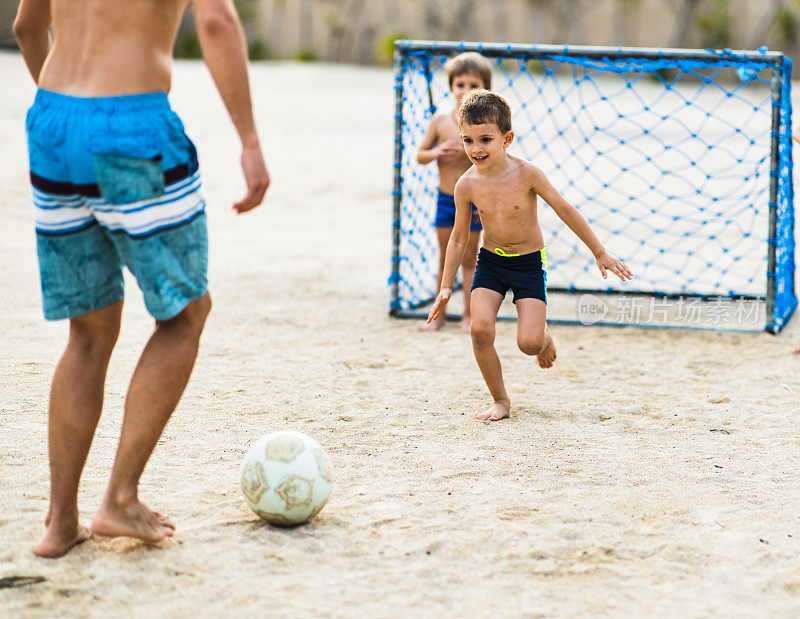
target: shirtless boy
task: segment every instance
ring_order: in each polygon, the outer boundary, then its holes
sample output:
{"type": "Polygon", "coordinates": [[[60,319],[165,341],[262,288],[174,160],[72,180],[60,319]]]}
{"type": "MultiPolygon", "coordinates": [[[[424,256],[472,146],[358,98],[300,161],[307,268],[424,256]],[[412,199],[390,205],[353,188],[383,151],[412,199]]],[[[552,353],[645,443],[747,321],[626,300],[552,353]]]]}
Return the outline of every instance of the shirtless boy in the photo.
{"type": "Polygon", "coordinates": [[[455,223],[447,248],[441,288],[428,317],[429,323],[441,315],[450,299],[456,272],[468,242],[472,203],[476,205],[484,228],[484,237],[472,286],[471,312],[472,318],[471,333],[474,355],[494,402],[487,410],[477,415],[478,419],[495,421],[510,415],[511,403],[503,381],[500,362],[494,346],[496,316],[506,293],[510,289],[513,293],[518,316],[517,345],[524,354],[537,356],[540,367],[551,368],[556,358],[556,346],[546,326],[546,259],[543,238],[537,215],[538,195],[550,205],[559,217],[591,250],[604,279],[610,270],[624,281],[633,277],[629,267],[607,252],[578,211],[564,199],[537,167],[506,152],[513,139],[510,108],[501,96],[485,91],[476,91],[465,97],[458,112],[458,124],[465,150],[473,166],[458,180],[455,189],[456,213],[455,223]]]}
{"type": "MultiPolygon", "coordinates": [[[[441,284],[447,243],[453,228],[456,210],[453,195],[456,181],[471,166],[460,140],[456,117],[456,112],[464,97],[475,89],[491,89],[492,66],[488,59],[475,52],[466,52],[451,59],[445,66],[450,88],[455,100],[455,106],[452,110],[434,115],[417,153],[417,161],[421,164],[427,164],[435,160],[438,166],[439,188],[434,226],[436,230],[439,247],[439,261],[437,277],[437,290],[441,284]]],[[[473,208],[468,241],[461,265],[463,282],[464,306],[462,317],[462,329],[468,333],[470,321],[470,292],[482,227],[477,211],[473,208]]],[[[445,318],[444,314],[423,326],[423,330],[437,330],[444,326],[445,318]]]]}
{"type": "Polygon", "coordinates": [[[68,342],[52,380],[48,421],[50,501],[45,533],[33,548],[38,556],[57,558],[92,534],[78,522],[77,494],[80,476],[102,411],[105,373],[119,332],[123,300],[123,265],[135,275],[156,326],[139,360],[127,393],[119,445],[104,500],[91,525],[94,532],[109,536],[130,536],[155,544],[174,532],[173,522],[138,501],[138,486],[143,470],[188,381],[196,357],[200,336],[212,303],[207,290],[207,229],[196,152],[167,99],[171,78],[171,55],[181,18],[188,5],[192,4],[204,57],[242,143],[241,162],[248,194],[233,207],[240,214],[259,206],[270,182],[252,115],[244,41],[232,0],[21,0],[14,29],[27,66],[39,89],[26,118],[37,242],[45,319],[70,319],[68,342]]]}

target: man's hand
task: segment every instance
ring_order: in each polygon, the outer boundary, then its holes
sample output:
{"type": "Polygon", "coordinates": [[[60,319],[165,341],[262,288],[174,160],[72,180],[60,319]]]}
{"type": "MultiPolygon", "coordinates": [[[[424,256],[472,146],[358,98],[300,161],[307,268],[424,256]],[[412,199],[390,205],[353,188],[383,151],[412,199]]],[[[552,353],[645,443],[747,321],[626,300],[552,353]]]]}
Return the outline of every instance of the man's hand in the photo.
{"type": "Polygon", "coordinates": [[[270,182],[270,178],[263,157],[260,146],[256,144],[251,146],[244,146],[241,157],[241,164],[247,186],[247,194],[243,199],[233,205],[234,210],[239,214],[249,211],[261,204],[270,182]]]}
{"type": "Polygon", "coordinates": [[[247,52],[243,30],[232,0],[192,0],[198,37],[205,61],[243,145],[241,164],[247,187],[247,195],[232,207],[240,214],[253,209],[261,203],[269,183],[269,177],[259,144],[253,114],[247,67],[247,52]]]}
{"type": "Polygon", "coordinates": [[[452,139],[444,142],[437,147],[437,160],[445,162],[453,161],[463,156],[466,156],[462,145],[460,141],[456,139],[452,139]]]}
{"type": "Polygon", "coordinates": [[[629,280],[633,278],[633,274],[629,268],[622,262],[618,259],[606,252],[603,252],[596,257],[597,265],[604,279],[607,279],[607,272],[609,270],[615,274],[623,281],[629,280]]]}
{"type": "Polygon", "coordinates": [[[441,315],[450,299],[452,295],[452,288],[442,288],[437,296],[426,322],[430,323],[441,315]]]}

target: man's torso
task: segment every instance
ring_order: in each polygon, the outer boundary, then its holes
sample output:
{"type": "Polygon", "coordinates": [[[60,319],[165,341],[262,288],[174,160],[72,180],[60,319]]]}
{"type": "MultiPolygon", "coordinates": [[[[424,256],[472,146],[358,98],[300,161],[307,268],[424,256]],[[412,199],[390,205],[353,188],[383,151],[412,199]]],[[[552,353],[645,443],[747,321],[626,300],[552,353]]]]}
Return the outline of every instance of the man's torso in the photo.
{"type": "Polygon", "coordinates": [[[179,25],[188,0],[131,0],[124,2],[113,0],[51,0],[51,13],[54,36],[54,42],[40,75],[39,86],[44,89],[75,96],[103,96],[152,92],[168,92],[171,84],[171,56],[179,25]]]}

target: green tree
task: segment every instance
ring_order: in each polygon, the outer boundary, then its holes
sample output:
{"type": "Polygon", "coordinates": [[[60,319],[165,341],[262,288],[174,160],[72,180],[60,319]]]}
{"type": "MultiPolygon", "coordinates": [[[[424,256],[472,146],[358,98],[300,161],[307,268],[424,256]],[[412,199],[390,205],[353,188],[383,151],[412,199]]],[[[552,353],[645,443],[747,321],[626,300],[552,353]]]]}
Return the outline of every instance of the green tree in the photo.
{"type": "Polygon", "coordinates": [[[697,24],[703,36],[702,46],[709,47],[717,49],[726,48],[731,45],[732,19],[731,13],[730,0],[713,0],[710,7],[710,11],[698,17],[697,24]]]}

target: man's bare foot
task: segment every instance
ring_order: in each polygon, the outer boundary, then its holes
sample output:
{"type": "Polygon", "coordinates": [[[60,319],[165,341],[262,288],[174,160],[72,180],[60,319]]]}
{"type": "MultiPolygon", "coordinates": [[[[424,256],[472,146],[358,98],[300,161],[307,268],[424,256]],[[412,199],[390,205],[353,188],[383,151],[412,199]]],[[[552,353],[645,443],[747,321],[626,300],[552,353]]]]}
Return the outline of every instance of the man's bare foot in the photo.
{"type": "Polygon", "coordinates": [[[508,401],[495,401],[491,407],[485,411],[476,415],[476,419],[483,420],[496,421],[509,416],[511,403],[508,401]]]}
{"type": "Polygon", "coordinates": [[[137,538],[149,543],[157,543],[174,534],[175,526],[168,518],[148,508],[138,500],[129,504],[112,503],[107,497],[102,506],[95,516],[92,523],[92,529],[96,534],[113,537],[124,536],[137,538]]]}
{"type": "Polygon", "coordinates": [[[556,347],[553,338],[548,334],[548,345],[537,357],[540,367],[544,369],[550,368],[554,365],[557,355],[556,347]]]}
{"type": "Polygon", "coordinates": [[[50,518],[48,514],[48,522],[47,530],[43,537],[39,540],[33,548],[33,551],[37,556],[45,558],[57,558],[66,554],[72,547],[89,539],[92,535],[91,531],[86,527],[80,525],[69,527],[65,530],[55,526],[50,526],[50,518]]]}
{"type": "Polygon", "coordinates": [[[471,331],[471,318],[467,316],[461,318],[461,328],[462,332],[466,333],[470,333],[471,331]]]}
{"type": "Polygon", "coordinates": [[[438,318],[434,320],[429,323],[423,323],[420,327],[420,331],[431,332],[437,331],[443,328],[446,322],[446,317],[443,315],[438,318]]]}

